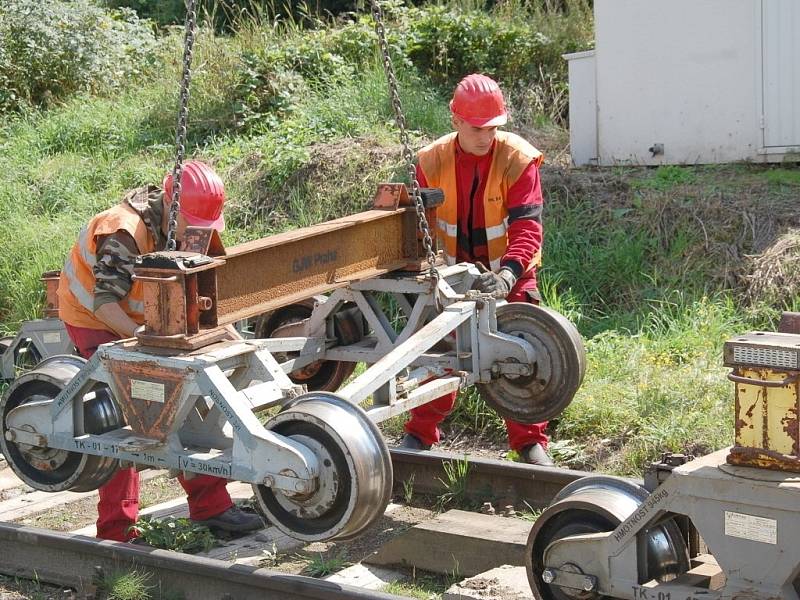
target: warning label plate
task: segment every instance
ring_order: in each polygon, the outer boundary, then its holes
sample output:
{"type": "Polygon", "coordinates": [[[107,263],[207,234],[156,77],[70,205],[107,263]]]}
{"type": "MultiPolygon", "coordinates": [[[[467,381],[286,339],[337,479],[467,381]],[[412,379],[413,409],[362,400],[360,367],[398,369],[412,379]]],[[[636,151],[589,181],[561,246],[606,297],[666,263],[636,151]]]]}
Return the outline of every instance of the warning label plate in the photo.
{"type": "Polygon", "coordinates": [[[44,344],[57,344],[61,343],[61,332],[46,332],[42,335],[44,344]]]}
{"type": "Polygon", "coordinates": [[[777,520],[729,511],[725,511],[725,535],[760,542],[771,544],[777,544],[777,520]]]}
{"type": "Polygon", "coordinates": [[[131,379],[131,397],[133,398],[154,402],[165,403],[165,388],[164,384],[140,380],[131,379]]]}

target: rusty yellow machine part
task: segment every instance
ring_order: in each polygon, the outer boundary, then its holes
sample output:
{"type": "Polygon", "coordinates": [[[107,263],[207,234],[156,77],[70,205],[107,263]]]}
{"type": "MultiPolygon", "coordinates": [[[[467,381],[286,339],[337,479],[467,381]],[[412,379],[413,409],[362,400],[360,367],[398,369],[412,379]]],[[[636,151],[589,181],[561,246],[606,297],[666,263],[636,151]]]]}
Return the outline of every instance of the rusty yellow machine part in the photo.
{"type": "Polygon", "coordinates": [[[796,472],[800,472],[800,392],[800,334],[780,332],[776,333],[754,332],[726,342],[724,350],[725,365],[733,368],[728,378],[735,383],[735,444],[727,458],[730,464],[796,472]]]}

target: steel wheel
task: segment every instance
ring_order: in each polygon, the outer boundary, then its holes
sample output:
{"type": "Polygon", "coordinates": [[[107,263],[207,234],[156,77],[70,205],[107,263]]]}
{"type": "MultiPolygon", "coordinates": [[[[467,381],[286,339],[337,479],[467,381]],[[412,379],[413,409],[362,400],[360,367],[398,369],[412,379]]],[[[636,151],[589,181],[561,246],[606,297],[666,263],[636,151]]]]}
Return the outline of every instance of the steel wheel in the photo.
{"type": "Polygon", "coordinates": [[[503,376],[488,383],[476,385],[482,398],[502,416],[524,423],[535,423],[545,421],[558,416],[572,400],[583,379],[586,363],[584,346],[580,335],[570,321],[556,311],[532,304],[515,302],[499,306],[496,313],[498,331],[521,338],[530,343],[536,349],[536,361],[533,374],[528,376],[503,376]]]}
{"type": "Polygon", "coordinates": [[[252,486],[261,509],[270,522],[288,535],[304,541],[314,541],[332,539],[347,539],[357,536],[382,516],[391,496],[392,486],[392,467],[388,450],[378,429],[362,409],[333,394],[321,392],[314,392],[300,397],[267,423],[266,427],[279,434],[290,438],[310,448],[320,463],[320,475],[314,492],[304,495],[292,495],[261,485],[252,486]]]}
{"type": "MultiPolygon", "coordinates": [[[[550,505],[537,520],[529,535],[526,553],[526,569],[530,585],[536,597],[542,600],[581,600],[600,597],[596,592],[580,592],[544,582],[541,575],[547,566],[577,572],[585,572],[577,562],[561,565],[547,564],[547,547],[555,541],[573,535],[612,531],[638,508],[649,495],[645,489],[622,479],[606,476],[592,476],[580,479],[566,486],[553,500],[550,505]]],[[[660,582],[669,581],[689,569],[688,552],[680,530],[674,520],[669,519],[640,534],[640,541],[646,549],[638,567],[640,584],[654,579],[660,582]]]]}
{"type": "MultiPolygon", "coordinates": [[[[324,361],[320,360],[312,363],[289,374],[290,380],[299,385],[305,385],[309,391],[326,391],[335,392],[353,372],[357,363],[336,361],[324,361]]],[[[259,317],[255,326],[255,337],[260,338],[269,338],[282,326],[300,322],[310,317],[316,304],[326,301],[324,297],[314,297],[281,308],[259,317]]],[[[345,329],[349,334],[354,328],[352,317],[337,323],[337,329],[345,329]]],[[[275,356],[279,362],[290,359],[295,353],[287,353],[275,356]]]]}
{"type": "MultiPolygon", "coordinates": [[[[68,355],[57,355],[44,360],[33,370],[21,376],[9,387],[0,405],[0,416],[2,420],[2,435],[0,439],[0,448],[14,471],[22,480],[35,489],[52,492],[69,490],[79,492],[97,489],[113,475],[118,466],[118,461],[112,458],[88,455],[45,447],[14,443],[5,439],[7,429],[6,418],[12,410],[24,404],[54,399],[77,373],[86,361],[79,357],[68,355]]],[[[99,434],[123,426],[119,411],[110,395],[105,388],[100,387],[84,398],[85,432],[99,434]]]]}

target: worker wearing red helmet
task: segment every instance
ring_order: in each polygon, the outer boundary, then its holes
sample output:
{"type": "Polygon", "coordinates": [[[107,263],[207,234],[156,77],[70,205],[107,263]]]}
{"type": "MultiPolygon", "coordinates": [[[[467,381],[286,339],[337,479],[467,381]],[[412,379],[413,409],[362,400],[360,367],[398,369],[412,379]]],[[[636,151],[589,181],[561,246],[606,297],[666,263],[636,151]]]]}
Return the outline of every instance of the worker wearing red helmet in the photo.
{"type": "MultiPolygon", "coordinates": [[[[543,154],[518,135],[497,130],[508,121],[502,90],[494,80],[482,74],[471,74],[460,81],[450,104],[454,132],[444,136],[418,152],[417,176],[421,186],[442,188],[445,196],[444,204],[437,211],[437,234],[448,264],[463,262],[480,263],[490,268],[475,283],[475,288],[512,302],[539,302],[536,276],[543,236],[541,217],[543,202],[539,174],[543,154]]],[[[412,410],[401,447],[426,449],[440,440],[439,424],[453,409],[456,399],[455,392],[412,410]]],[[[546,423],[525,424],[506,419],[510,446],[519,453],[521,460],[533,464],[552,466],[553,462],[547,454],[546,423]]]]}
{"type": "MultiPolygon", "coordinates": [[[[60,316],[71,339],[82,356],[89,359],[100,344],[131,337],[143,321],[144,304],[141,283],[132,279],[134,262],[137,256],[165,249],[170,204],[172,200],[173,175],[169,172],[163,181],[163,191],[154,185],[129,191],[120,203],[96,215],[81,232],[78,240],[71,250],[61,273],[58,291],[60,316]]],[[[183,166],[175,242],[180,244],[187,225],[224,229],[223,211],[225,196],[223,182],[211,167],[199,161],[187,161],[183,166]]],[[[179,480],[187,493],[190,517],[193,521],[228,532],[243,532],[261,528],[263,524],[257,515],[248,514],[235,507],[226,489],[227,480],[207,475],[199,475],[189,478],[180,475],[179,480]]],[[[122,468],[99,491],[97,534],[99,538],[125,541],[137,535],[130,529],[138,517],[139,477],[135,468],[122,468]]]]}

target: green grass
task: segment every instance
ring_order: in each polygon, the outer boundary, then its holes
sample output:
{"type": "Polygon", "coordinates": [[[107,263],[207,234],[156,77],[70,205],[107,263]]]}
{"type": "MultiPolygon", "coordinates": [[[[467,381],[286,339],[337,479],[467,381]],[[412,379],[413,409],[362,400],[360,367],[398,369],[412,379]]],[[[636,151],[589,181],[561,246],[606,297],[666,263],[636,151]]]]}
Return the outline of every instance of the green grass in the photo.
{"type": "Polygon", "coordinates": [[[385,593],[414,598],[422,600],[439,600],[446,591],[456,582],[463,578],[450,575],[441,575],[430,573],[413,571],[409,579],[388,584],[380,590],[385,593]]]}
{"type": "Polygon", "coordinates": [[[639,187],[663,191],[669,190],[679,185],[692,184],[696,179],[696,175],[694,170],[690,167],[684,167],[676,165],[664,165],[656,168],[653,174],[639,182],[639,187]]]}
{"type": "Polygon", "coordinates": [[[438,600],[446,589],[442,589],[442,585],[414,585],[403,582],[392,582],[381,589],[382,592],[393,595],[413,598],[421,600],[438,600]]]}
{"type": "Polygon", "coordinates": [[[800,186],[800,169],[789,170],[789,169],[778,168],[766,171],[764,174],[765,179],[771,184],[781,186],[800,186]]]}

